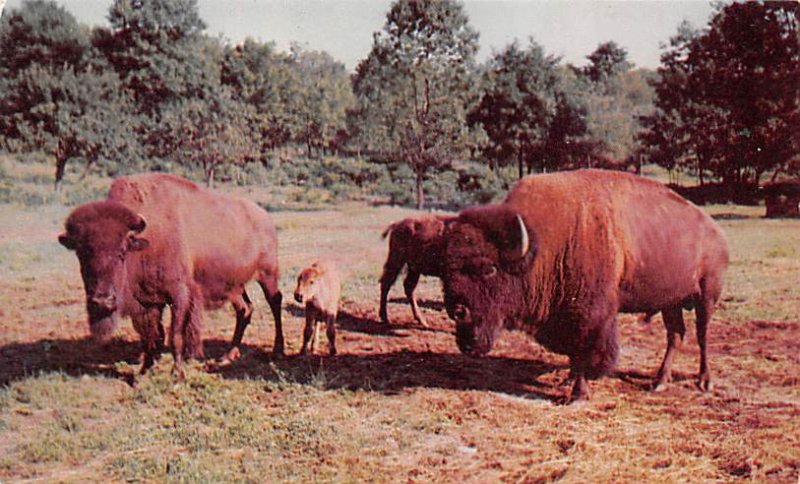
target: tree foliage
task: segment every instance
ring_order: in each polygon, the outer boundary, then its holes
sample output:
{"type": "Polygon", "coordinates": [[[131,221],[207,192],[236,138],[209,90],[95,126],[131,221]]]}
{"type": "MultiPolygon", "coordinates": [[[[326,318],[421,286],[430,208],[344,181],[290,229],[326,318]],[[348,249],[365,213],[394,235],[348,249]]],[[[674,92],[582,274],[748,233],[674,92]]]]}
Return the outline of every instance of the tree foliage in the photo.
{"type": "Polygon", "coordinates": [[[86,171],[96,165],[112,171],[135,158],[138,144],[126,128],[131,121],[130,101],[114,73],[106,71],[90,46],[88,31],[79,26],[72,15],[54,3],[36,0],[24,3],[20,10],[11,11],[0,31],[0,69],[4,74],[2,85],[5,95],[0,105],[0,123],[7,148],[16,145],[23,149],[41,149],[56,156],[55,185],[59,189],[67,162],[72,159],[83,159],[86,171]]]}
{"type": "Polygon", "coordinates": [[[115,0],[109,11],[110,29],[101,28],[94,31],[93,43],[103,54],[119,75],[126,88],[133,93],[138,112],[151,116],[157,116],[169,103],[192,97],[202,97],[213,85],[213,70],[208,69],[203,55],[196,55],[202,48],[204,23],[199,16],[196,0],[115,0]]]}
{"type": "Polygon", "coordinates": [[[628,51],[612,41],[609,42],[601,43],[592,53],[587,56],[589,63],[582,71],[585,76],[593,83],[601,83],[617,75],[625,72],[633,68],[633,64],[628,61],[628,51]]]}
{"type": "Polygon", "coordinates": [[[261,141],[260,151],[273,150],[277,147],[286,144],[292,137],[294,125],[291,109],[294,100],[300,96],[291,57],[284,53],[277,52],[273,44],[258,42],[249,38],[237,46],[226,46],[221,69],[221,80],[223,85],[231,87],[234,98],[250,106],[253,110],[252,126],[255,133],[261,141]]]}
{"type": "Polygon", "coordinates": [[[514,41],[488,61],[483,80],[484,91],[469,115],[470,125],[481,125],[488,139],[483,151],[490,159],[502,164],[516,161],[519,178],[523,176],[525,166],[529,174],[536,167],[540,172],[567,167],[584,155],[588,147],[584,138],[586,131],[585,116],[579,99],[566,88],[558,68],[559,58],[545,54],[543,48],[531,39],[528,47],[524,50],[514,41]]]}
{"type": "MultiPolygon", "coordinates": [[[[24,87],[18,86],[24,79],[30,77],[30,69],[34,68],[50,72],[62,69],[84,69],[89,43],[89,37],[72,15],[53,1],[34,0],[23,2],[21,9],[10,9],[0,20],[0,90],[3,94],[0,98],[0,132],[6,140],[23,137],[21,131],[38,122],[37,115],[32,112],[38,103],[37,99],[27,96],[24,87]]],[[[36,145],[28,142],[27,146],[36,145]]]]}
{"type": "Polygon", "coordinates": [[[358,124],[357,141],[363,148],[400,159],[412,169],[416,178],[416,202],[418,209],[424,206],[423,181],[428,170],[445,166],[461,152],[466,134],[466,115],[478,35],[469,25],[467,16],[461,4],[453,0],[398,0],[390,7],[383,30],[374,35],[372,48],[368,56],[358,66],[352,83],[357,105],[353,111],[350,125],[358,124]]]}
{"type": "Polygon", "coordinates": [[[670,49],[662,55],[659,77],[655,83],[657,112],[645,119],[646,130],[641,137],[649,156],[662,165],[695,172],[702,180],[709,176],[722,179],[727,183],[757,183],[764,173],[784,171],[800,149],[800,40],[799,18],[800,8],[796,2],[747,2],[721,6],[705,31],[695,31],[684,24],[671,40],[670,49]]]}
{"type": "Polygon", "coordinates": [[[299,93],[292,98],[291,109],[299,123],[295,130],[295,138],[306,145],[308,156],[312,156],[312,149],[323,150],[331,148],[337,132],[346,128],[346,113],[353,103],[353,96],[349,77],[343,64],[334,60],[328,53],[302,49],[298,44],[292,47],[292,63],[298,84],[299,93]]]}

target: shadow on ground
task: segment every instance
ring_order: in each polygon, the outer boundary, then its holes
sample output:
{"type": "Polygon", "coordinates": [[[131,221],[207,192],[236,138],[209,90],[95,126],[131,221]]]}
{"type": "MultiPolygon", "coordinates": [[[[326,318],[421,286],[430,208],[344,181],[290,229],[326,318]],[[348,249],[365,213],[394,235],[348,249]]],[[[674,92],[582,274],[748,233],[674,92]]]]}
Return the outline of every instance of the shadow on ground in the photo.
{"type": "Polygon", "coordinates": [[[475,358],[456,353],[445,353],[401,350],[386,353],[342,354],[331,356],[313,355],[305,356],[293,355],[275,360],[261,352],[251,353],[231,365],[213,370],[226,378],[248,378],[259,377],[268,381],[318,385],[328,389],[340,389],[374,391],[386,394],[397,394],[407,389],[420,387],[459,390],[475,390],[500,392],[532,398],[556,399],[562,392],[551,385],[538,382],[538,377],[567,367],[538,361],[497,356],[475,358]]]}
{"type": "MultiPolygon", "coordinates": [[[[432,300],[422,299],[418,299],[417,303],[419,307],[437,311],[445,312],[445,306],[443,301],[432,300]]],[[[392,298],[388,299],[388,303],[393,304],[399,304],[406,305],[410,312],[410,305],[407,298],[401,297],[396,298],[392,298]]]]}
{"type": "MultiPolygon", "coordinates": [[[[386,353],[344,354],[333,356],[312,355],[308,356],[292,355],[277,359],[260,347],[243,344],[242,358],[226,366],[210,365],[211,371],[229,379],[262,378],[267,381],[320,385],[326,389],[341,389],[375,391],[387,394],[396,394],[406,389],[421,387],[461,390],[486,390],[534,398],[555,399],[560,390],[536,380],[541,375],[565,368],[539,361],[502,357],[475,358],[455,353],[441,353],[400,350],[386,353]]],[[[48,339],[25,343],[12,343],[0,348],[0,386],[40,373],[61,372],[76,377],[86,375],[117,378],[133,386],[137,377],[140,349],[138,342],[116,341],[102,347],[87,339],[48,339]],[[116,369],[119,362],[125,362],[136,367],[137,371],[116,369]]],[[[203,344],[208,362],[221,357],[229,347],[229,340],[209,339],[203,344]]],[[[161,367],[169,364],[162,359],[156,366],[161,367]]]]}

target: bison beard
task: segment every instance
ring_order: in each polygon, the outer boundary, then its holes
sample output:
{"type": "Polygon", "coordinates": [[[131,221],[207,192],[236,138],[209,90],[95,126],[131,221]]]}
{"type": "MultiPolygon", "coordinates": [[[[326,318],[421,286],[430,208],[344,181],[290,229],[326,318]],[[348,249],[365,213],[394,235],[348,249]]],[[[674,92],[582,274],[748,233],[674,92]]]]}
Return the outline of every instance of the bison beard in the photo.
{"type": "Polygon", "coordinates": [[[116,311],[110,312],[106,310],[95,308],[91,304],[87,304],[87,311],[89,318],[90,333],[95,342],[101,344],[105,344],[110,341],[118,325],[118,319],[116,311]]]}
{"type": "Polygon", "coordinates": [[[699,386],[705,391],[711,386],[706,353],[706,329],[721,292],[722,277],[728,263],[728,247],[723,233],[710,217],[662,185],[633,175],[592,170],[580,170],[566,173],[528,177],[513,187],[503,204],[466,209],[446,229],[444,289],[448,315],[456,321],[456,341],[462,352],[475,355],[487,354],[501,328],[524,330],[549,350],[570,356],[570,376],[575,380],[571,400],[589,398],[587,379],[603,377],[614,369],[619,351],[617,312],[662,312],[667,332],[667,350],[653,385],[658,390],[671,379],[671,362],[685,332],[681,310],[691,306],[697,313],[697,337],[700,350],[699,386]]]}

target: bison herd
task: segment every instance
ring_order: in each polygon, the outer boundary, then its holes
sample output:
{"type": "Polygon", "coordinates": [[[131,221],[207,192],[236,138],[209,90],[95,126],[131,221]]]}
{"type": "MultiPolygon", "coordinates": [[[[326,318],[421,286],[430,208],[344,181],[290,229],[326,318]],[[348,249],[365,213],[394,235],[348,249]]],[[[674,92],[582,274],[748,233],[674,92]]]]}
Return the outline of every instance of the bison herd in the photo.
{"type": "MultiPolygon", "coordinates": [[[[389,325],[386,307],[389,289],[406,266],[404,288],[416,321],[426,325],[413,293],[421,274],[441,278],[447,315],[455,322],[456,343],[463,353],[479,356],[488,353],[501,329],[519,329],[533,336],[546,349],[569,356],[572,401],[589,398],[588,381],[612,372],[619,352],[618,312],[661,313],[667,332],[667,350],[652,387],[657,391],[670,381],[672,359],[686,332],[682,311],[694,308],[700,357],[698,384],[703,391],[710,388],[706,332],[721,291],[729,256],[726,239],[721,229],[708,215],[660,183],[624,173],[593,170],[524,177],[512,188],[502,203],[468,208],[454,216],[426,216],[393,222],[382,235],[389,238],[389,250],[380,281],[380,321],[389,325]]],[[[183,378],[182,360],[202,357],[202,309],[231,303],[236,313],[236,330],[224,360],[236,359],[253,307],[244,285],[252,280],[259,282],[275,320],[274,355],[285,352],[281,319],[282,296],[278,286],[277,230],[266,211],[247,200],[213,192],[175,175],[151,173],[115,179],[105,200],[80,205],[67,218],[60,243],[77,254],[84,284],[90,333],[100,341],[110,338],[120,316],[130,316],[143,346],[142,374],[149,369],[167,345],[171,348],[176,376],[183,378]],[[162,315],[167,305],[171,313],[169,332],[164,331],[162,315]]],[[[321,260],[299,273],[294,298],[306,308],[302,353],[313,351],[318,322],[325,322],[330,354],[335,354],[335,325],[341,288],[337,268],[332,261],[321,260]]]]}

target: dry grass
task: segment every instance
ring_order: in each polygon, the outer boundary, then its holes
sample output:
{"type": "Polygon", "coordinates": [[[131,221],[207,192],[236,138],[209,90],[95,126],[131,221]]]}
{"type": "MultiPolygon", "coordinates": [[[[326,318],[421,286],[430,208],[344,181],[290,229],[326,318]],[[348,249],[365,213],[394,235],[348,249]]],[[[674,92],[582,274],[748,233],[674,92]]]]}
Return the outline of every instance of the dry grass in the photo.
{"type": "MultiPolygon", "coordinates": [[[[129,323],[124,324],[114,345],[100,349],[87,342],[81,283],[75,257],[57,244],[55,237],[69,209],[50,205],[32,209],[0,204],[0,446],[0,481],[34,479],[66,481],[275,481],[658,482],[726,482],[740,480],[795,483],[800,473],[800,298],[800,222],[760,219],[763,208],[709,207],[728,233],[734,254],[722,306],[711,327],[711,364],[716,386],[710,394],[700,393],[692,382],[698,366],[695,338],[690,334],[675,363],[676,381],[662,394],[645,390],[665,348],[665,335],[659,319],[643,326],[630,316],[622,316],[623,351],[617,375],[592,383],[593,400],[577,406],[558,405],[567,371],[565,358],[546,352],[524,335],[506,333],[488,358],[476,360],[458,354],[450,322],[442,310],[439,282],[425,278],[418,291],[431,328],[416,326],[398,283],[389,298],[393,331],[382,332],[377,322],[378,279],[386,249],[379,232],[390,222],[413,213],[407,210],[349,205],[323,212],[279,212],[274,215],[280,230],[283,292],[289,295],[297,270],[319,255],[334,256],[347,271],[338,337],[339,356],[298,357],[303,323],[300,308],[286,297],[284,314],[289,356],[276,362],[268,356],[273,332],[263,296],[252,289],[258,311],[246,335],[243,358],[231,366],[207,373],[198,362],[190,366],[186,383],[175,384],[169,373],[171,358],[165,354],[154,373],[129,386],[138,365],[138,345],[129,323]]],[[[227,309],[206,314],[207,355],[220,356],[233,332],[233,314],[227,309]]]]}

